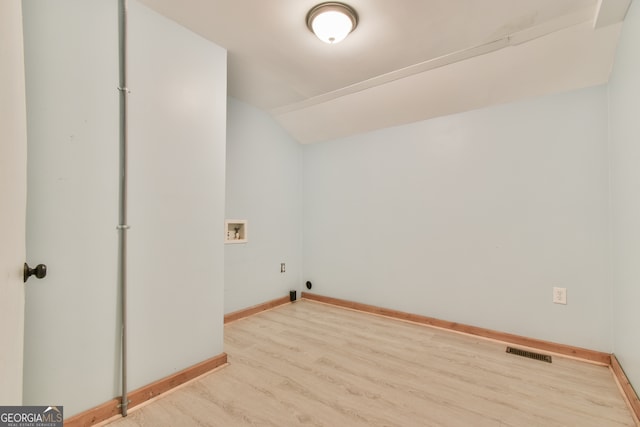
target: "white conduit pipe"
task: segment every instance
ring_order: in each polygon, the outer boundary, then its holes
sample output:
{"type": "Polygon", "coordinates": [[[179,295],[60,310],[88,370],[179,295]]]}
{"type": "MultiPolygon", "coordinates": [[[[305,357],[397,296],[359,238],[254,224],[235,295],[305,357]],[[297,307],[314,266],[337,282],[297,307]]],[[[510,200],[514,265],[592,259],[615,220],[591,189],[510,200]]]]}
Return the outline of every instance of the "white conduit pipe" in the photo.
{"type": "Polygon", "coordinates": [[[127,337],[126,333],[127,295],[127,231],[129,227],[127,223],[127,177],[128,161],[127,157],[128,131],[127,121],[128,97],[130,92],[127,87],[127,21],[128,5],[127,0],[118,0],[119,62],[119,108],[120,112],[119,129],[120,172],[119,183],[119,222],[117,228],[119,232],[119,256],[118,279],[121,301],[121,375],[122,397],[120,405],[122,416],[126,417],[129,402],[127,392],[127,337]]]}

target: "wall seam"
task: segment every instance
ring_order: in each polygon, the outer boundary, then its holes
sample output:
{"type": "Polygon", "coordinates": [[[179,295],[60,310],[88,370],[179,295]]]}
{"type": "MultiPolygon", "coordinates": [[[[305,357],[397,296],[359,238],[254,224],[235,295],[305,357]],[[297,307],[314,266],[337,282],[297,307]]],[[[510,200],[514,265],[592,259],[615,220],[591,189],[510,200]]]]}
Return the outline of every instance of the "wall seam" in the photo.
{"type": "Polygon", "coordinates": [[[615,353],[616,348],[615,331],[615,324],[616,320],[615,311],[615,304],[616,286],[614,261],[615,243],[614,204],[614,173],[615,165],[613,151],[614,151],[612,133],[612,121],[611,106],[610,83],[606,84],[606,113],[607,139],[606,143],[607,151],[607,222],[607,244],[608,242],[606,263],[607,269],[607,278],[609,286],[610,334],[610,344],[611,352],[615,353]]]}

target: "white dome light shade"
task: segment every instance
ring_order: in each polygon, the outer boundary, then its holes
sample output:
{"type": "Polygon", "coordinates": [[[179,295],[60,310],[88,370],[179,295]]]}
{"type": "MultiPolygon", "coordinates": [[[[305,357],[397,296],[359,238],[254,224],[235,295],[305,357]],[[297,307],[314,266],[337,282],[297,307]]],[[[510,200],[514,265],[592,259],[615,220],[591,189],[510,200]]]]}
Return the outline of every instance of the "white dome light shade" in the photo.
{"type": "Polygon", "coordinates": [[[337,43],[343,40],[351,31],[353,26],[350,18],[341,12],[335,11],[327,11],[316,16],[312,23],[312,27],[313,31],[319,39],[327,43],[337,43]]]}
{"type": "Polygon", "coordinates": [[[318,5],[311,9],[307,16],[307,26],[318,38],[326,43],[333,44],[340,42],[357,26],[357,14],[352,8],[345,4],[334,2],[326,2],[318,5]]]}

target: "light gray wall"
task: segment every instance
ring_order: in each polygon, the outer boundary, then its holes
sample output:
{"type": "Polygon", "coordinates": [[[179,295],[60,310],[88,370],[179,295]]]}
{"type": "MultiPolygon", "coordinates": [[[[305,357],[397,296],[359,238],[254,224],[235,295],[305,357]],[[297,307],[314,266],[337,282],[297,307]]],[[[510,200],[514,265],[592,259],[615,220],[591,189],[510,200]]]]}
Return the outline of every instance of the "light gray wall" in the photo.
{"type": "Polygon", "coordinates": [[[609,86],[610,128],[612,171],[613,246],[612,257],[614,289],[613,319],[614,337],[614,351],[635,389],[640,391],[640,337],[638,326],[640,322],[640,263],[637,258],[640,252],[640,69],[640,6],[636,1],[631,6],[625,21],[618,48],[612,77],[609,86]]]}
{"type": "Polygon", "coordinates": [[[226,214],[228,219],[246,219],[248,223],[248,242],[243,244],[226,244],[225,249],[225,314],[234,311],[287,295],[290,290],[300,289],[301,269],[301,147],[284,132],[268,114],[230,97],[228,102],[227,141],[226,214]],[[283,261],[286,265],[286,273],[280,273],[280,265],[283,261]]]}
{"type": "Polygon", "coordinates": [[[131,95],[130,150],[130,299],[130,387],[139,387],[223,352],[224,249],[221,237],[224,218],[226,114],[226,51],[134,1],[130,3],[130,80],[131,95]]]}
{"type": "Polygon", "coordinates": [[[304,280],[311,280],[317,293],[561,343],[605,351],[611,351],[611,295],[608,285],[607,246],[608,242],[607,87],[597,87],[449,116],[303,148],[303,250],[304,280]],[[552,304],[553,286],[568,288],[568,305],[552,304]]]}
{"type": "MultiPolygon", "coordinates": [[[[49,263],[49,277],[28,287],[25,344],[25,404],[64,404],[66,418],[119,395],[120,370],[117,284],[118,140],[118,106],[117,1],[94,0],[62,0],[51,2],[24,0],[27,90],[29,170],[27,233],[27,252],[36,261],[49,263]]],[[[224,247],[221,241],[224,204],[226,92],[226,51],[140,5],[137,1],[130,1],[129,85],[130,90],[129,295],[129,388],[137,388],[223,352],[224,247]]]]}

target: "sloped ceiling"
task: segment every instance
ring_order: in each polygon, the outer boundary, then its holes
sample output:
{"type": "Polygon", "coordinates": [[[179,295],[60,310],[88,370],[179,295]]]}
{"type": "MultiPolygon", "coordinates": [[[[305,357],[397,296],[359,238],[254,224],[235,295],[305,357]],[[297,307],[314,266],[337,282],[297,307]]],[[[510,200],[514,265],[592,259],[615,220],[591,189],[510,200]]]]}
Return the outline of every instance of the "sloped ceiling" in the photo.
{"type": "Polygon", "coordinates": [[[528,97],[606,83],[612,66],[621,25],[631,0],[347,0],[359,13],[359,27],[342,43],[335,45],[322,44],[306,27],[305,18],[308,10],[321,1],[308,0],[140,0],[146,5],[228,50],[228,87],[229,95],[267,111],[300,143],[313,143],[528,97]]]}

